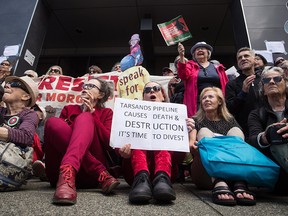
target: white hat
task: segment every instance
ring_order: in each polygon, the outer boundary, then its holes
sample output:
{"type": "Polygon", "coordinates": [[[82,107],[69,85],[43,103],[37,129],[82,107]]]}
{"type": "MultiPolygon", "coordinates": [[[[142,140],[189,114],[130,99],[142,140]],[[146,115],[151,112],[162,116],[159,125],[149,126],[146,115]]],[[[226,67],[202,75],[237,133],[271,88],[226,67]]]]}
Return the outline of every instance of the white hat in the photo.
{"type": "Polygon", "coordinates": [[[5,83],[10,82],[14,80],[20,81],[20,82],[24,84],[27,89],[29,94],[31,98],[31,103],[27,106],[32,107],[36,102],[36,100],[38,96],[39,92],[38,87],[35,81],[33,81],[33,79],[27,76],[18,77],[16,76],[9,76],[5,78],[5,83]]]}
{"type": "Polygon", "coordinates": [[[32,78],[33,79],[39,78],[38,77],[38,76],[37,72],[36,72],[32,70],[26,70],[24,73],[24,75],[26,75],[32,78]]]}

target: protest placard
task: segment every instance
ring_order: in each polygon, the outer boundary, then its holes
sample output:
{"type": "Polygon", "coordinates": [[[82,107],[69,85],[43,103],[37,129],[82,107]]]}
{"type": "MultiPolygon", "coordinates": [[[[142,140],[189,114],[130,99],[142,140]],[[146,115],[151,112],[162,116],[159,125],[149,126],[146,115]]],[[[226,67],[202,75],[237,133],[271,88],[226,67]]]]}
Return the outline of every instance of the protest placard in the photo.
{"type": "Polygon", "coordinates": [[[167,45],[168,46],[173,45],[179,42],[182,42],[191,38],[192,38],[192,36],[185,21],[184,20],[184,19],[181,15],[167,22],[163,23],[157,25],[167,45]]]}
{"type": "Polygon", "coordinates": [[[165,150],[185,152],[189,152],[189,146],[187,126],[186,124],[187,112],[186,106],[181,104],[164,103],[125,99],[121,98],[115,98],[114,111],[112,123],[112,128],[110,140],[110,146],[114,148],[120,148],[125,144],[131,144],[131,149],[158,150],[165,150]]]}

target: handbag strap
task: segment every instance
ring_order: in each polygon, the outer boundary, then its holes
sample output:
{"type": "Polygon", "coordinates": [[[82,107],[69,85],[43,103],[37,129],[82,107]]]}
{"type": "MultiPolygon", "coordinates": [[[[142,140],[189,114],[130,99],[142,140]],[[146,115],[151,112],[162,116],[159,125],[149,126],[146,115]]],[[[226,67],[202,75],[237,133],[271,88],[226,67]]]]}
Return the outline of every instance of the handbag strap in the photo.
{"type": "Polygon", "coordinates": [[[4,154],[12,143],[7,143],[1,142],[1,145],[5,145],[5,147],[1,154],[0,155],[0,160],[1,162],[4,154]]]}

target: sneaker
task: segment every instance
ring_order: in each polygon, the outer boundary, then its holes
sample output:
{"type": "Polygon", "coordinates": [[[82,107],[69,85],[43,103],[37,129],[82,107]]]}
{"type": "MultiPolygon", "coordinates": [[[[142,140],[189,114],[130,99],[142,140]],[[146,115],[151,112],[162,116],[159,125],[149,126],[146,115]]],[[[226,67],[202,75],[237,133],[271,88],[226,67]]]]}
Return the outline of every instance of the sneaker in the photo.
{"type": "Polygon", "coordinates": [[[39,177],[41,181],[48,181],[45,170],[45,165],[42,161],[38,160],[36,160],[32,165],[32,170],[33,174],[35,177],[39,177]]]}
{"type": "Polygon", "coordinates": [[[100,186],[104,194],[108,194],[121,183],[115,178],[111,175],[110,174],[106,169],[105,171],[103,171],[100,175],[98,179],[98,181],[100,184],[100,186]]]}

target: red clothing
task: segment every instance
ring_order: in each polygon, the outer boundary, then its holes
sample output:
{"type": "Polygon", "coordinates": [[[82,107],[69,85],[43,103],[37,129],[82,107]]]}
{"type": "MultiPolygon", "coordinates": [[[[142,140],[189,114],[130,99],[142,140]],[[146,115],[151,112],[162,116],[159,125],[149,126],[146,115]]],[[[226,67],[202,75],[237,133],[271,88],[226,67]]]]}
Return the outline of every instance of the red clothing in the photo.
{"type": "Polygon", "coordinates": [[[97,185],[97,181],[100,173],[107,169],[108,163],[106,157],[106,150],[110,149],[109,145],[113,111],[107,108],[100,109],[96,109],[92,114],[88,112],[82,112],[80,105],[70,105],[64,107],[59,118],[52,117],[47,120],[45,127],[44,139],[45,147],[45,160],[47,177],[52,185],[56,185],[58,179],[59,169],[61,165],[69,164],[73,166],[77,172],[76,183],[78,187],[93,187],[97,185]]]}
{"type": "Polygon", "coordinates": [[[178,165],[185,157],[185,153],[181,152],[174,152],[162,150],[163,151],[157,151],[135,150],[135,149],[131,151],[131,158],[127,159],[123,159],[122,164],[122,168],[124,177],[127,183],[131,185],[133,181],[135,175],[140,171],[147,171],[150,175],[151,180],[153,180],[156,173],[160,171],[167,173],[170,178],[172,182],[175,182],[178,174],[178,165]]]}
{"type": "MultiPolygon", "coordinates": [[[[200,95],[200,91],[198,94],[198,87],[197,83],[198,79],[198,73],[200,69],[199,65],[194,61],[190,60],[186,63],[181,63],[179,60],[178,67],[178,75],[180,79],[184,81],[185,88],[184,95],[184,99],[183,103],[187,106],[188,117],[192,117],[197,111],[197,98],[199,93],[200,95]]],[[[215,66],[219,76],[220,80],[221,88],[224,95],[225,95],[225,87],[228,81],[228,78],[225,72],[224,67],[224,66],[220,64],[221,65],[215,66]]]]}

